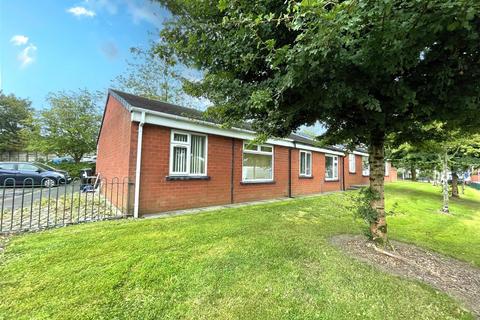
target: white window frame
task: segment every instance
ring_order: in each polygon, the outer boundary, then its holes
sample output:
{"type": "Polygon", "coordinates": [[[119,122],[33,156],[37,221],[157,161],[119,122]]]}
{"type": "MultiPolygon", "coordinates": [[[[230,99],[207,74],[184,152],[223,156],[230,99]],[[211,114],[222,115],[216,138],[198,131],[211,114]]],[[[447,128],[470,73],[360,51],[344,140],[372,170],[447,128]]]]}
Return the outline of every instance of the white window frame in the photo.
{"type": "Polygon", "coordinates": [[[368,157],[366,156],[362,156],[362,175],[365,176],[369,176],[370,174],[370,165],[368,164],[368,169],[366,170],[364,169],[363,164],[364,161],[363,161],[366,157],[367,161],[367,164],[368,162],[368,157]]]}
{"type": "Polygon", "coordinates": [[[275,169],[274,171],[275,164],[275,159],[274,152],[275,150],[274,145],[266,144],[252,144],[257,147],[256,149],[258,150],[246,150],[245,146],[250,144],[249,140],[243,142],[242,155],[242,182],[245,183],[252,183],[273,182],[274,180],[275,169]],[[244,175],[243,165],[244,161],[244,155],[245,153],[252,154],[267,155],[271,155],[272,159],[272,175],[271,179],[253,179],[247,180],[244,175]],[[269,147],[273,150],[271,152],[261,151],[261,146],[265,147],[269,147]]]}
{"type": "Polygon", "coordinates": [[[385,162],[385,176],[387,177],[389,176],[390,166],[389,162],[387,162],[389,161],[385,162]]]}
{"type": "Polygon", "coordinates": [[[339,179],[339,157],[336,155],[325,154],[325,180],[328,181],[338,181],[339,179]],[[327,157],[332,158],[333,160],[332,164],[334,167],[335,169],[335,162],[337,170],[335,171],[334,169],[333,173],[333,177],[329,178],[327,176],[327,160],[326,162],[327,157]]]}
{"type": "MultiPolygon", "coordinates": [[[[313,165],[313,159],[312,152],[303,150],[300,150],[299,155],[299,176],[302,177],[312,177],[313,165]],[[302,153],[306,154],[305,155],[305,163],[308,155],[310,156],[310,167],[308,171],[309,171],[309,174],[303,173],[301,171],[301,165],[302,157],[302,153]]],[[[305,164],[305,169],[307,169],[306,162],[305,164]]]]}
{"type": "Polygon", "coordinates": [[[356,173],[356,155],[352,153],[350,153],[348,157],[349,171],[349,173],[356,173]],[[352,168],[352,164],[353,166],[353,171],[352,168]]]}
{"type": "Polygon", "coordinates": [[[191,132],[176,130],[171,130],[170,145],[169,168],[169,176],[185,176],[200,177],[207,176],[208,162],[208,135],[199,133],[191,132]],[[191,135],[197,136],[201,136],[205,137],[205,173],[199,174],[194,174],[190,173],[191,167],[190,169],[191,157],[191,135]],[[179,146],[187,148],[186,171],[184,172],[173,172],[173,151],[175,146],[179,146]],[[187,136],[187,142],[174,141],[174,134],[181,134],[187,136]]]}

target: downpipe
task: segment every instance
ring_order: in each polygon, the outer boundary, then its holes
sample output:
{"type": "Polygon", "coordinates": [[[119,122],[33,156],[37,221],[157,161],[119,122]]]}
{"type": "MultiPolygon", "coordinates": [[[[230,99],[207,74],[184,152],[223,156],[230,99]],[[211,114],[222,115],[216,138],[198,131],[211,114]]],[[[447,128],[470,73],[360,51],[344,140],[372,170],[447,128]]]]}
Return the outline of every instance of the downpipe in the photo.
{"type": "Polygon", "coordinates": [[[142,148],[143,134],[143,127],[145,123],[145,112],[141,112],[141,120],[139,124],[137,139],[137,153],[136,162],[135,181],[134,204],[134,218],[139,218],[139,203],[140,189],[141,167],[142,148]]]}

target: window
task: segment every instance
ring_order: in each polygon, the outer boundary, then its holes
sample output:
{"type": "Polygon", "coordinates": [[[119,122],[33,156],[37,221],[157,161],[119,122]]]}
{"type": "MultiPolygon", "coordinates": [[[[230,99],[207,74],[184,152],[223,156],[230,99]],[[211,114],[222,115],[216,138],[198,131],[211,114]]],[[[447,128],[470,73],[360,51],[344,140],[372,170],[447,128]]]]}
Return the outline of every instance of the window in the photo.
{"type": "Polygon", "coordinates": [[[172,131],[171,139],[170,160],[170,175],[181,175],[202,176],[206,175],[207,161],[207,136],[205,135],[181,132],[176,131],[172,131]]]}
{"type": "Polygon", "coordinates": [[[385,162],[385,176],[389,177],[387,176],[389,176],[390,166],[389,162],[385,162]]]}
{"type": "Polygon", "coordinates": [[[325,155],[325,161],[326,167],[325,180],[338,180],[338,156],[330,155],[325,155]]]}
{"type": "Polygon", "coordinates": [[[362,156],[362,175],[365,176],[369,176],[370,170],[369,162],[369,158],[366,156],[362,156]]]}
{"type": "Polygon", "coordinates": [[[15,170],[15,164],[11,163],[0,163],[0,170],[15,170]]]}
{"type": "Polygon", "coordinates": [[[252,182],[273,181],[273,146],[265,145],[261,145],[249,144],[248,142],[244,142],[243,149],[242,178],[243,182],[252,182]]]}
{"type": "Polygon", "coordinates": [[[349,154],[349,172],[351,173],[355,173],[356,171],[356,158],[355,154],[351,153],[353,154],[349,154]]]}
{"type": "Polygon", "coordinates": [[[300,151],[300,159],[299,157],[300,163],[299,162],[300,172],[300,176],[309,177],[313,176],[312,175],[312,156],[311,152],[307,151],[300,151]]]}
{"type": "Polygon", "coordinates": [[[21,171],[34,172],[38,171],[39,168],[35,166],[30,164],[20,163],[18,165],[18,170],[21,171]]]}

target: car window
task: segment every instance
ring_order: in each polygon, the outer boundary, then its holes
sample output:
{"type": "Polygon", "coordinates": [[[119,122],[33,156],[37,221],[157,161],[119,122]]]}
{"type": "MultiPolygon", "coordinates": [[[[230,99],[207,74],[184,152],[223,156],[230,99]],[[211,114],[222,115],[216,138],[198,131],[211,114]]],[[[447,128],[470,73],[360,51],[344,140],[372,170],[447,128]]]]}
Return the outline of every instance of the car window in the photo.
{"type": "Polygon", "coordinates": [[[30,164],[25,164],[21,163],[23,164],[18,164],[18,170],[21,171],[27,171],[34,172],[38,170],[38,167],[35,166],[30,164]]]}
{"type": "Polygon", "coordinates": [[[5,170],[14,170],[15,168],[15,164],[11,163],[0,163],[0,169],[5,170]]]}

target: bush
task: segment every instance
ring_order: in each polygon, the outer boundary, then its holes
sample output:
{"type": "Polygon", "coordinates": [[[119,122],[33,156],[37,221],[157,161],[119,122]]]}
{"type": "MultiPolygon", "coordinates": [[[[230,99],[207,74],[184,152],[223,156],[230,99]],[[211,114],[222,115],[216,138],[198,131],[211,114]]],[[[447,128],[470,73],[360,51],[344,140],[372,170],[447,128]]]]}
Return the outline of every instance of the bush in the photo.
{"type": "Polygon", "coordinates": [[[49,165],[60,170],[63,170],[68,172],[72,178],[80,177],[80,171],[81,169],[90,168],[95,172],[95,164],[85,163],[66,163],[66,162],[58,164],[54,164],[50,162],[47,164],[49,165]]]}

